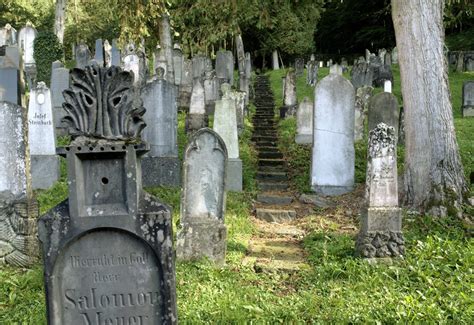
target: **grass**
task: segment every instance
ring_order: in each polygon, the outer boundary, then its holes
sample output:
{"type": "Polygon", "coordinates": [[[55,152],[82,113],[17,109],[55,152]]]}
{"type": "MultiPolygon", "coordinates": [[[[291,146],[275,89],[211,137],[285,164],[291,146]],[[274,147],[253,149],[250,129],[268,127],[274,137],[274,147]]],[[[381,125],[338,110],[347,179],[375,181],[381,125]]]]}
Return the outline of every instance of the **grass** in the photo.
{"type": "MultiPolygon", "coordinates": [[[[355,231],[344,231],[342,222],[321,208],[300,220],[309,234],[302,240],[311,268],[290,274],[261,272],[241,262],[248,249],[250,238],[257,232],[249,217],[256,192],[255,180],[256,154],[250,140],[252,124],[246,119],[246,129],[240,141],[240,154],[243,161],[244,193],[228,193],[225,219],[228,229],[226,266],[218,268],[205,261],[193,263],[177,263],[176,270],[179,322],[184,323],[253,323],[257,324],[292,323],[435,323],[470,324],[474,318],[474,291],[473,286],[474,245],[472,239],[457,219],[438,219],[408,215],[404,215],[404,230],[406,241],[406,256],[391,263],[370,264],[353,256],[355,231]]],[[[45,311],[42,266],[37,265],[30,269],[0,268],[0,324],[45,324],[45,311]]],[[[294,144],[295,120],[291,118],[280,122],[281,145],[291,160],[293,188],[303,192],[308,190],[310,148],[294,144]]],[[[474,120],[456,118],[455,122],[463,160],[472,168],[474,120]]],[[[67,197],[64,161],[61,180],[50,191],[37,191],[42,213],[67,197]]],[[[179,229],[180,189],[162,188],[146,189],[172,208],[175,233],[179,229]]],[[[365,177],[365,141],[356,143],[356,182],[363,182],[365,177]]],[[[187,139],[184,130],[184,114],[180,113],[178,139],[181,158],[187,139]]],[[[270,74],[273,90],[281,88],[281,70],[270,74]]],[[[298,87],[298,100],[312,94],[311,87],[298,87]]],[[[357,220],[346,218],[345,222],[356,224],[357,220]]],[[[320,69],[320,79],[328,69],[320,69]]],[[[458,82],[456,75],[453,81],[458,82]]]]}

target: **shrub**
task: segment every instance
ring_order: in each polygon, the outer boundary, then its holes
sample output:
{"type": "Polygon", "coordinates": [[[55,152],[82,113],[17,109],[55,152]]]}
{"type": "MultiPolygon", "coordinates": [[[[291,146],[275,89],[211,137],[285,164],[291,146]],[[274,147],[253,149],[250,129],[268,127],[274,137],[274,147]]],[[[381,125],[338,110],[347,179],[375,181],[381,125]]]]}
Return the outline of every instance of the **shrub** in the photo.
{"type": "Polygon", "coordinates": [[[49,87],[51,75],[51,68],[52,62],[57,60],[61,60],[63,56],[63,48],[55,34],[51,32],[47,31],[39,32],[39,33],[34,42],[34,58],[36,63],[37,73],[37,81],[44,81],[49,87]]]}

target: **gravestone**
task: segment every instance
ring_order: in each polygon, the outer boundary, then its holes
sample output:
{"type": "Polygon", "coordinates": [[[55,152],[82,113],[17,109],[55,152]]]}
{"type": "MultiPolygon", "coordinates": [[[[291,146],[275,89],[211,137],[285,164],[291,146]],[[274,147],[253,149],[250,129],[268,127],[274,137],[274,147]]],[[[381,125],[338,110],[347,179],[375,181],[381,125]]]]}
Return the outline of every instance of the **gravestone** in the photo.
{"type": "Polygon", "coordinates": [[[179,44],[174,44],[173,55],[173,59],[174,79],[174,84],[178,86],[181,85],[183,71],[183,67],[184,61],[183,54],[179,44]]]}
{"type": "Polygon", "coordinates": [[[8,264],[14,266],[26,267],[37,261],[39,256],[36,221],[39,213],[37,203],[33,196],[30,173],[30,164],[28,152],[27,139],[26,110],[22,107],[12,103],[0,101],[0,221],[0,264],[8,264]]]}
{"type": "Polygon", "coordinates": [[[32,185],[33,189],[47,189],[54,185],[59,180],[60,174],[59,158],[56,154],[55,147],[55,137],[51,97],[50,91],[46,86],[44,82],[38,82],[36,88],[30,91],[30,98],[28,110],[28,143],[31,162],[31,169],[32,185]]]}
{"type": "Polygon", "coordinates": [[[463,117],[474,117],[474,81],[470,80],[472,81],[466,81],[463,83],[462,96],[462,113],[463,117]]]}
{"type": "Polygon", "coordinates": [[[2,93],[0,95],[0,100],[20,105],[22,104],[22,90],[21,86],[20,71],[15,61],[17,59],[13,53],[12,57],[7,51],[8,47],[4,47],[5,51],[3,54],[0,50],[0,89],[2,89],[2,93]]]}
{"type": "Polygon", "coordinates": [[[384,92],[392,93],[392,82],[389,80],[385,80],[384,83],[384,92]]]}
{"type": "Polygon", "coordinates": [[[130,53],[123,58],[123,69],[124,71],[133,72],[134,84],[137,85],[140,83],[140,59],[138,55],[134,53],[130,53]]]}
{"type": "Polygon", "coordinates": [[[400,111],[397,98],[392,94],[387,92],[383,92],[375,95],[369,100],[368,119],[368,129],[369,131],[373,129],[380,123],[384,123],[394,128],[396,137],[398,138],[399,121],[399,117],[400,111]]]}
{"type": "Polygon", "coordinates": [[[318,66],[317,62],[313,59],[313,60],[308,61],[307,66],[307,73],[306,84],[311,86],[315,86],[317,82],[318,66]]]}
{"type": "Polygon", "coordinates": [[[69,88],[69,69],[63,67],[63,65],[60,61],[56,61],[52,63],[51,83],[50,81],[51,89],[51,98],[53,113],[53,122],[55,129],[56,136],[57,135],[63,136],[66,135],[66,130],[60,121],[65,117],[65,112],[62,106],[63,101],[64,101],[63,97],[62,92],[68,88],[69,88]]]}
{"type": "Polygon", "coordinates": [[[352,191],[354,184],[354,167],[355,161],[354,138],[354,111],[355,97],[354,88],[351,83],[339,74],[330,74],[315,85],[315,103],[314,107],[312,160],[311,177],[311,186],[314,191],[323,195],[339,195],[352,191]]]}
{"type": "Polygon", "coordinates": [[[235,101],[236,108],[237,128],[239,137],[242,133],[244,129],[244,123],[245,107],[246,107],[245,103],[245,99],[246,95],[244,92],[232,90],[229,94],[231,98],[235,101]]]}
{"type": "Polygon", "coordinates": [[[295,61],[295,65],[294,63],[295,69],[295,73],[296,77],[299,77],[303,75],[304,73],[304,59],[302,58],[296,58],[295,61]]]}
{"type": "Polygon", "coordinates": [[[97,39],[95,42],[95,48],[94,59],[100,66],[104,66],[105,59],[104,58],[104,48],[102,39],[97,39]]]}
{"type": "Polygon", "coordinates": [[[394,128],[380,122],[374,129],[369,132],[369,141],[366,186],[366,194],[367,206],[362,213],[360,230],[356,244],[356,253],[360,256],[366,258],[372,258],[397,257],[404,254],[404,240],[401,227],[401,210],[398,206],[397,161],[396,145],[397,139],[394,128]]]}
{"type": "Polygon", "coordinates": [[[206,68],[207,62],[207,57],[203,55],[197,55],[192,58],[192,75],[194,80],[198,79],[202,82],[205,75],[206,68]]]}
{"type": "Polygon", "coordinates": [[[385,65],[387,65],[391,66],[392,64],[392,57],[390,53],[388,51],[385,55],[384,60],[385,65]]]}
{"type": "Polygon", "coordinates": [[[209,71],[211,72],[206,72],[206,74],[203,85],[204,86],[205,100],[205,106],[206,114],[209,115],[213,115],[214,113],[215,105],[215,101],[218,99],[219,95],[218,85],[219,85],[214,71],[209,71]]]}
{"type": "Polygon", "coordinates": [[[387,55],[387,50],[383,48],[384,49],[379,49],[378,52],[378,56],[380,59],[382,64],[384,65],[386,64],[385,59],[386,53],[387,55]]]}
{"type": "Polygon", "coordinates": [[[88,46],[83,42],[81,42],[76,48],[76,68],[83,69],[86,67],[89,62],[91,57],[91,53],[88,46]]]}
{"type": "Polygon", "coordinates": [[[112,47],[109,42],[108,40],[105,40],[103,45],[104,53],[104,63],[106,67],[110,67],[112,64],[112,47]]]}
{"type": "Polygon", "coordinates": [[[239,76],[239,89],[240,91],[245,93],[245,105],[248,105],[249,101],[250,85],[250,79],[248,78],[247,77],[245,73],[240,73],[239,76]]]}
{"type": "Polygon", "coordinates": [[[285,118],[290,116],[294,116],[296,113],[297,102],[296,89],[296,75],[294,70],[290,69],[287,73],[285,78],[283,98],[283,106],[280,110],[280,117],[285,118]]]}
{"type": "Polygon", "coordinates": [[[153,72],[155,74],[158,68],[159,68],[163,69],[164,73],[165,78],[166,77],[167,69],[167,60],[165,55],[165,51],[161,48],[160,44],[157,44],[155,51],[153,54],[154,55],[153,72]]]}
{"type": "Polygon", "coordinates": [[[372,87],[373,83],[373,71],[365,61],[361,61],[359,60],[357,64],[353,66],[351,73],[351,81],[353,85],[355,88],[359,88],[364,86],[368,86],[372,87]]]}
{"type": "Polygon", "coordinates": [[[117,67],[106,68],[90,65],[83,71],[75,69],[71,73],[71,87],[64,92],[66,101],[64,107],[68,114],[65,118],[73,139],[70,145],[56,150],[67,159],[69,198],[53,208],[39,220],[39,234],[43,249],[43,253],[47,316],[48,324],[177,324],[175,277],[173,255],[171,211],[167,206],[142,190],[140,161],[141,157],[148,149],[148,145],[140,141],[140,134],[145,126],[142,117],[144,109],[134,97],[133,76],[117,67]],[[95,104],[88,112],[81,99],[88,95],[95,104]],[[89,93],[88,89],[97,89],[95,93],[89,93]],[[83,123],[89,119],[97,123],[83,123]]]}
{"type": "Polygon", "coordinates": [[[273,70],[278,70],[280,69],[279,64],[278,51],[276,50],[275,49],[272,53],[272,66],[273,70]]]}
{"type": "Polygon", "coordinates": [[[216,76],[222,81],[219,83],[228,83],[233,86],[234,59],[231,51],[218,51],[216,57],[216,76]]]}
{"type": "Polygon", "coordinates": [[[178,91],[178,109],[186,112],[189,108],[190,104],[190,100],[193,86],[192,69],[192,61],[188,59],[184,59],[182,77],[181,84],[178,91]]]}
{"type": "Polygon", "coordinates": [[[25,66],[25,70],[27,71],[26,66],[35,66],[34,53],[34,41],[36,37],[37,33],[36,29],[32,27],[31,23],[27,23],[25,27],[20,30],[18,38],[18,42],[21,50],[22,50],[22,54],[23,62],[25,66]]]}
{"type": "Polygon", "coordinates": [[[113,40],[112,40],[111,59],[111,66],[118,66],[120,67],[122,63],[121,55],[121,51],[117,45],[117,40],[115,39],[113,40]]]}
{"type": "Polygon", "coordinates": [[[330,74],[337,74],[342,75],[343,73],[343,67],[336,63],[337,64],[332,65],[330,68],[330,74]]]}
{"type": "Polygon", "coordinates": [[[294,141],[298,144],[311,144],[313,140],[313,102],[309,100],[306,96],[303,101],[299,106],[296,112],[297,133],[294,141]]]}
{"type": "Polygon", "coordinates": [[[224,264],[225,260],[227,230],[224,222],[225,202],[227,151],[223,140],[217,133],[208,128],[203,128],[195,133],[185,149],[183,168],[183,188],[181,200],[181,216],[180,220],[182,228],[177,236],[177,245],[176,252],[178,260],[195,260],[206,258],[218,264],[224,264]]]}
{"type": "Polygon", "coordinates": [[[363,86],[356,89],[355,106],[354,132],[354,140],[358,141],[363,139],[364,131],[364,124],[367,118],[368,110],[368,106],[369,100],[372,95],[373,87],[367,86],[363,86]]]}
{"type": "Polygon", "coordinates": [[[148,124],[143,133],[143,138],[150,146],[150,151],[142,158],[143,186],[147,187],[158,186],[180,186],[181,180],[181,172],[180,174],[181,163],[178,157],[177,128],[178,127],[176,101],[176,86],[166,81],[161,74],[158,78],[146,84],[141,93],[143,104],[146,109],[144,116],[144,121],[148,124]]]}
{"type": "Polygon", "coordinates": [[[17,44],[17,33],[16,29],[11,26],[11,25],[7,23],[4,27],[0,28],[0,46],[8,45],[9,46],[17,44]]]}
{"type": "Polygon", "coordinates": [[[395,47],[392,49],[391,56],[391,60],[392,64],[398,64],[398,52],[397,47],[395,47]]]}
{"type": "Polygon", "coordinates": [[[373,83],[375,87],[382,87],[384,86],[384,82],[387,80],[391,81],[393,85],[393,74],[391,68],[391,66],[387,65],[377,65],[371,64],[369,68],[373,69],[373,83]]]}
{"type": "Polygon", "coordinates": [[[244,46],[241,35],[239,34],[235,36],[235,43],[238,66],[239,77],[241,73],[245,73],[245,53],[244,46]]]}
{"type": "Polygon", "coordinates": [[[189,111],[186,117],[185,128],[187,133],[192,133],[208,125],[208,118],[206,114],[205,107],[205,96],[204,89],[198,77],[194,83],[191,96],[190,102],[189,111]]]}
{"type": "Polygon", "coordinates": [[[216,100],[215,108],[213,130],[220,135],[224,142],[227,149],[228,157],[226,173],[226,189],[230,191],[242,191],[242,162],[239,156],[239,147],[237,127],[236,103],[232,97],[229,84],[224,84],[220,87],[223,94],[222,100],[216,100]]]}

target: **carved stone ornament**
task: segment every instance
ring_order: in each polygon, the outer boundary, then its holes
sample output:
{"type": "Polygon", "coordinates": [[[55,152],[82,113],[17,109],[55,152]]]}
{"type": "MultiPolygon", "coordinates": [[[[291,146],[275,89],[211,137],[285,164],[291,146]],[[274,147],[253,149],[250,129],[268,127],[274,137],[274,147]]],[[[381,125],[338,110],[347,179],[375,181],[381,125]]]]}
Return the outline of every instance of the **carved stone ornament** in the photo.
{"type": "Polygon", "coordinates": [[[372,158],[383,156],[394,153],[396,146],[396,137],[394,128],[383,123],[379,123],[376,128],[375,128],[369,132],[369,150],[368,155],[372,158]]]}
{"type": "Polygon", "coordinates": [[[133,75],[115,66],[104,68],[96,65],[86,66],[84,70],[74,68],[71,72],[71,87],[63,92],[65,100],[63,106],[67,115],[61,120],[68,126],[70,135],[74,137],[82,136],[90,138],[114,140],[138,140],[141,132],[146,125],[142,117],[146,111],[141,102],[134,100],[133,75]]]}

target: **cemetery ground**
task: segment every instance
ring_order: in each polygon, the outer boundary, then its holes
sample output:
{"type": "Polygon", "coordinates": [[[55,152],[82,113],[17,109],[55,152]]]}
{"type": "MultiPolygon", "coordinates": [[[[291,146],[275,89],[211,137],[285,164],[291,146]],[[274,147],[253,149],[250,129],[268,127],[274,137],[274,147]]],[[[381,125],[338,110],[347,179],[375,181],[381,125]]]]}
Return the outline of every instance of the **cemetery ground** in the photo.
{"type": "MultiPolygon", "coordinates": [[[[244,193],[227,193],[226,223],[228,228],[226,266],[217,268],[207,261],[192,263],[177,263],[178,320],[183,323],[243,323],[316,322],[353,323],[380,322],[389,323],[413,321],[439,323],[471,323],[474,318],[474,246],[472,225],[453,218],[438,219],[428,216],[422,217],[404,210],[403,226],[406,243],[406,255],[389,263],[372,264],[354,256],[354,239],[357,233],[359,209],[363,203],[366,162],[366,139],[356,143],[356,190],[352,193],[321,202],[317,206],[298,202],[293,204],[298,213],[298,218],[287,225],[301,231],[296,235],[265,232],[253,217],[253,205],[257,191],[255,178],[257,161],[256,152],[251,143],[251,118],[247,118],[245,130],[240,142],[240,155],[243,161],[244,193]],[[301,245],[306,266],[292,271],[285,272],[245,262],[251,243],[269,237],[285,242],[295,242],[301,245]]],[[[43,287],[42,265],[29,269],[0,268],[0,324],[45,324],[45,305],[43,287]]],[[[310,147],[294,144],[296,125],[294,117],[279,122],[279,145],[285,156],[290,174],[291,190],[297,195],[309,192],[310,147]]],[[[467,178],[474,169],[474,118],[460,118],[462,80],[474,79],[474,73],[450,73],[450,80],[456,129],[461,155],[467,178]]],[[[50,190],[37,192],[42,214],[67,197],[64,160],[62,161],[61,180],[50,190]]],[[[180,190],[167,188],[153,188],[148,190],[173,208],[173,221],[176,231],[179,224],[180,190]]],[[[280,70],[269,73],[277,109],[282,104],[281,78],[286,71],[280,70]]],[[[297,89],[299,103],[306,95],[313,101],[313,92],[301,76],[298,80],[297,89]]],[[[180,113],[178,134],[181,156],[186,140],[184,129],[184,114],[180,113]]],[[[394,67],[394,93],[400,100],[401,94],[398,67],[394,67]]],[[[399,147],[399,173],[403,172],[403,148],[399,147]]],[[[473,208],[465,206],[465,214],[474,215],[473,208]]],[[[319,80],[329,72],[324,68],[319,71],[319,80]]],[[[67,143],[68,139],[61,139],[59,145],[67,143]]]]}

